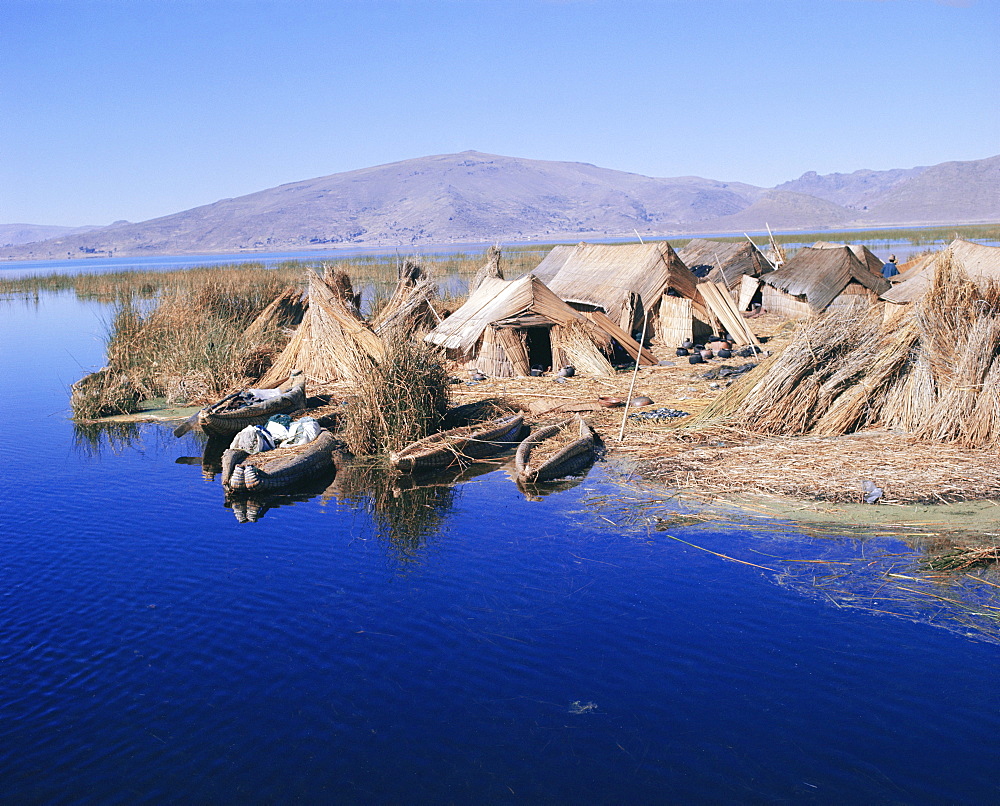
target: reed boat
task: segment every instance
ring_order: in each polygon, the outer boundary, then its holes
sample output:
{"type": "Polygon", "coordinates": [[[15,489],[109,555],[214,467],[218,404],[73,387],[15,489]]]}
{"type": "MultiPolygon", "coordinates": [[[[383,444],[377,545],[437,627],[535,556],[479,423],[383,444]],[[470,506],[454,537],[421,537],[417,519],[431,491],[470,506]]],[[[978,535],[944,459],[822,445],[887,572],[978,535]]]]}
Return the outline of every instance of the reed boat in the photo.
{"type": "Polygon", "coordinates": [[[390,464],[400,472],[414,472],[439,469],[463,462],[469,462],[495,455],[513,446],[518,440],[523,424],[523,415],[510,415],[475,425],[459,427],[436,433],[415,442],[398,451],[390,453],[390,464]]]}
{"type": "Polygon", "coordinates": [[[272,415],[289,413],[306,408],[305,384],[303,379],[285,392],[274,390],[250,390],[230,395],[198,412],[197,419],[198,424],[204,432],[211,435],[232,437],[248,426],[264,424],[272,415]]]}
{"type": "Polygon", "coordinates": [[[519,446],[515,456],[514,481],[523,484],[531,484],[553,480],[581,470],[594,460],[595,442],[592,430],[583,418],[575,417],[556,424],[540,428],[531,433],[519,446]]]}
{"type": "Polygon", "coordinates": [[[222,483],[229,492],[240,493],[252,493],[286,489],[335,467],[335,455],[339,444],[331,432],[323,429],[316,438],[305,444],[253,454],[234,448],[227,449],[222,456],[222,483]]]}

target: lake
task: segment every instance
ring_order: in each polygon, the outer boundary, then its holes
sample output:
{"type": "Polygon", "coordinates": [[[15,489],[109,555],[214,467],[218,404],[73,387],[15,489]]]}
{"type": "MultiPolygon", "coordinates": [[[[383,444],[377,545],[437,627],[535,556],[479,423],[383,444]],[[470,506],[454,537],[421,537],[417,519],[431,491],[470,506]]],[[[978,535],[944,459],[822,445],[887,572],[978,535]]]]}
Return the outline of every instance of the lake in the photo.
{"type": "Polygon", "coordinates": [[[757,517],[663,521],[686,507],[625,486],[614,468],[602,466],[539,500],[525,500],[501,468],[446,486],[405,489],[385,479],[371,488],[330,485],[298,500],[264,502],[250,514],[226,506],[220,484],[203,473],[198,435],[175,439],[167,426],[143,425],[102,433],[77,431],[68,419],[68,385],[103,362],[104,307],[61,292],[30,301],[0,301],[0,407],[9,435],[0,445],[6,476],[0,495],[0,790],[6,803],[500,803],[821,802],[986,803],[999,798],[1000,699],[994,589],[976,579],[927,577],[909,543],[874,531],[824,534],[757,517]],[[893,587],[889,572],[914,580],[893,587]]]}
{"type": "MultiPolygon", "coordinates": [[[[288,261],[318,262],[365,256],[408,256],[412,253],[395,248],[380,248],[360,247],[320,250],[191,255],[158,255],[135,257],[98,257],[57,260],[0,261],[0,277],[12,278],[57,273],[103,273],[132,270],[165,271],[205,266],[246,263],[261,263],[268,266],[288,261]]],[[[913,255],[927,250],[944,248],[947,244],[942,242],[933,246],[915,245],[908,238],[866,244],[884,261],[892,253],[896,254],[899,263],[903,263],[913,255]]],[[[486,243],[469,243],[432,247],[419,251],[417,255],[426,257],[462,253],[476,254],[484,252],[492,244],[486,243]]],[[[809,237],[813,240],[786,244],[789,251],[814,244],[816,240],[856,243],[855,233],[850,231],[833,231],[809,237]]],[[[510,244],[504,246],[504,253],[514,252],[530,244],[510,244]]],[[[763,248],[767,242],[767,234],[754,233],[755,241],[763,248]]],[[[722,237],[717,234],[684,237],[722,237]]],[[[594,243],[613,242],[609,240],[590,239],[594,243]]],[[[979,240],[986,245],[1000,245],[996,242],[979,240]]]]}

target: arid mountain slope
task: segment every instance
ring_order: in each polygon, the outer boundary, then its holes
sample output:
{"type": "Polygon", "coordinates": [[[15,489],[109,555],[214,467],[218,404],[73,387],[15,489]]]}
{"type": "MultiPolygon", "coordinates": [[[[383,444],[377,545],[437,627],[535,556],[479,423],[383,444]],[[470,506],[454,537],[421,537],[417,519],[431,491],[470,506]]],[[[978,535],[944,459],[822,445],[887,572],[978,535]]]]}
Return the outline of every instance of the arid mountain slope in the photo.
{"type": "Polygon", "coordinates": [[[745,184],[690,177],[655,178],[578,163],[531,160],[471,152],[414,159],[292,183],[139,223],[122,222],[81,234],[66,234],[46,241],[0,248],[0,257],[11,259],[79,257],[97,253],[123,255],[301,249],[346,245],[418,247],[446,243],[576,240],[635,235],[658,237],[688,233],[770,227],[788,230],[886,223],[953,222],[1000,218],[1000,157],[914,169],[821,176],[812,173],[769,190],[745,184]]]}

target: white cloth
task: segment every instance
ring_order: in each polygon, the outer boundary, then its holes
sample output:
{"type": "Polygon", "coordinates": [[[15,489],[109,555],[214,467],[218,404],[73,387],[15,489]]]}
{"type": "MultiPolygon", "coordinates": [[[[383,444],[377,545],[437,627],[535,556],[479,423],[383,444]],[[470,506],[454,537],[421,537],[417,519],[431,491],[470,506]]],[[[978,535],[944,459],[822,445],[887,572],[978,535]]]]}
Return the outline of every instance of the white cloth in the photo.
{"type": "Polygon", "coordinates": [[[233,439],[230,448],[244,451],[250,454],[254,454],[274,449],[275,445],[274,441],[267,430],[258,426],[251,425],[240,431],[233,439]]]}

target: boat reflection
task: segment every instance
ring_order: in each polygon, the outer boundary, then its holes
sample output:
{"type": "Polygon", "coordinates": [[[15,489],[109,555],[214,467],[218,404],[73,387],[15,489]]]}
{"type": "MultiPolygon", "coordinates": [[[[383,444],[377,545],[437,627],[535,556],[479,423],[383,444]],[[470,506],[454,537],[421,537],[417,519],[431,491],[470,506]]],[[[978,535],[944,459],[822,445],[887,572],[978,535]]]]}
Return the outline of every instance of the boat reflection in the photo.
{"type": "Polygon", "coordinates": [[[331,469],[287,491],[279,491],[265,494],[243,495],[226,495],[223,505],[231,510],[239,523],[251,523],[259,521],[270,510],[303,502],[323,496],[327,493],[335,477],[335,470],[331,469]]]}

